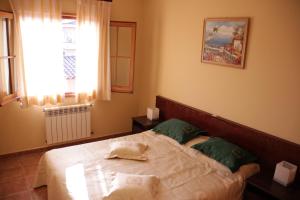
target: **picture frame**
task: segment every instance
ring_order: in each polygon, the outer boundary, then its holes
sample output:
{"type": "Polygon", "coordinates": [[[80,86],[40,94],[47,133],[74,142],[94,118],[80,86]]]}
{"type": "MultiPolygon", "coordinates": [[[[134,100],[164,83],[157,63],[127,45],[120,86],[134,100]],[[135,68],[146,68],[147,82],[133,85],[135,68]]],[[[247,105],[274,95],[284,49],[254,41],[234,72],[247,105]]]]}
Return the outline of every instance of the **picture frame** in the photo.
{"type": "Polygon", "coordinates": [[[245,17],[241,17],[237,18],[207,18],[204,20],[203,35],[201,62],[226,66],[244,69],[245,65],[245,57],[246,51],[248,30],[249,22],[249,18],[245,17]]]}

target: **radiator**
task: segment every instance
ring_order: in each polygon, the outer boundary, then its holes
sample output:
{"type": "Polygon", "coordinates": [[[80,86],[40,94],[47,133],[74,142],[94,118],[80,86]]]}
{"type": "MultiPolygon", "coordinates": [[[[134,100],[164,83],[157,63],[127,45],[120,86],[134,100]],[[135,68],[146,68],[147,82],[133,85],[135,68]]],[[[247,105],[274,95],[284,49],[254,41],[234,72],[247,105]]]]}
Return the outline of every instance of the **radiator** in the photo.
{"type": "Polygon", "coordinates": [[[44,110],[45,114],[46,136],[46,140],[47,144],[50,144],[64,142],[85,138],[91,136],[91,111],[90,113],[91,105],[89,104],[84,104],[82,105],[64,106],[60,107],[46,108],[44,110]]]}

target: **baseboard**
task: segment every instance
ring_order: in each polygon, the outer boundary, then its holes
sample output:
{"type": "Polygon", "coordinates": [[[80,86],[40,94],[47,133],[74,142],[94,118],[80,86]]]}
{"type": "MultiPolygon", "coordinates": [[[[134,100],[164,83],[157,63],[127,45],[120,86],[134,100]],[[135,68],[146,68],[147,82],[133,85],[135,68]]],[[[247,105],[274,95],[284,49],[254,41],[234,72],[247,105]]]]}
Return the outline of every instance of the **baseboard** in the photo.
{"type": "Polygon", "coordinates": [[[104,140],[108,139],[113,138],[124,136],[132,134],[132,132],[121,132],[123,133],[118,133],[110,135],[96,137],[92,137],[83,139],[77,140],[72,141],[63,143],[59,143],[51,145],[24,150],[10,153],[0,155],[0,159],[3,158],[12,157],[26,154],[33,153],[48,151],[49,150],[59,148],[76,145],[92,142],[104,140]]]}

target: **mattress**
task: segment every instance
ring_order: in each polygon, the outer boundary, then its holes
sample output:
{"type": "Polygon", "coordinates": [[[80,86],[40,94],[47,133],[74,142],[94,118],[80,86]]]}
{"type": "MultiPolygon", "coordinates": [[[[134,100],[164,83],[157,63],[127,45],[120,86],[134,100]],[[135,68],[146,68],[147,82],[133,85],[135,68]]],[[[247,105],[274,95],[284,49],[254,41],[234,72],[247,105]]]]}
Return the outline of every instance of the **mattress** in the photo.
{"type": "Polygon", "coordinates": [[[194,149],[187,146],[181,145],[174,140],[163,135],[157,134],[150,130],[145,132],[137,134],[90,143],[53,150],[46,152],[42,157],[39,163],[37,176],[34,187],[38,187],[46,184],[48,188],[48,199],[62,200],[71,199],[101,199],[110,190],[114,177],[117,172],[133,174],[150,175],[156,175],[160,180],[159,188],[157,196],[157,200],[179,200],[208,199],[212,200],[225,199],[242,199],[243,191],[245,187],[245,179],[259,171],[259,166],[256,164],[250,164],[246,166],[242,166],[237,172],[233,173],[225,166],[211,159],[194,149]],[[108,152],[109,144],[115,141],[133,141],[146,143],[148,147],[146,154],[149,160],[145,161],[139,161],[120,159],[104,159],[105,154],[108,152]]]}

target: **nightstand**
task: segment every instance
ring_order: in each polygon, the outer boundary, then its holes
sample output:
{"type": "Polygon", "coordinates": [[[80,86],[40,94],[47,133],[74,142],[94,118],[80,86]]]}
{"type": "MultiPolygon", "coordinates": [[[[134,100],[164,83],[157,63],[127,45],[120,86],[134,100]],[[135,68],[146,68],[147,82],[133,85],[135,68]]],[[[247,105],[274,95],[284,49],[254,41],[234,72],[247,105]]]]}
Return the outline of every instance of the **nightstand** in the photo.
{"type": "Polygon", "coordinates": [[[132,134],[141,132],[154,128],[157,124],[161,123],[160,122],[159,118],[158,120],[150,120],[146,118],[148,117],[144,116],[140,116],[138,117],[133,117],[132,120],[132,133],[134,133],[132,134]]]}
{"type": "Polygon", "coordinates": [[[299,200],[300,198],[300,184],[295,182],[289,186],[285,187],[276,182],[272,180],[273,176],[273,173],[267,172],[263,172],[263,171],[251,177],[246,180],[247,184],[244,195],[244,199],[247,200],[256,200],[267,199],[288,200],[299,200]]]}

